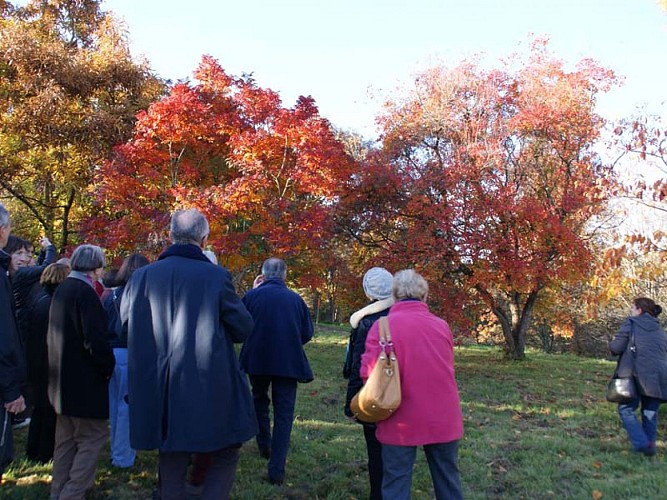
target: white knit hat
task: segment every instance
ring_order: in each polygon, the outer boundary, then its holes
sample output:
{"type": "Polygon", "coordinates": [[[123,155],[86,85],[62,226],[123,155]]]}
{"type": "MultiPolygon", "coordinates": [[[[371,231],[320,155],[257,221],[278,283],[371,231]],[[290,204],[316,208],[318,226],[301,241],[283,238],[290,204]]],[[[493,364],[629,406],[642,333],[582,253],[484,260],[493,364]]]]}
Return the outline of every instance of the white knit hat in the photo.
{"type": "Polygon", "coordinates": [[[392,287],[393,277],[391,273],[385,269],[380,267],[373,267],[366,272],[363,278],[363,285],[364,291],[369,298],[379,300],[386,299],[392,295],[392,287]]]}

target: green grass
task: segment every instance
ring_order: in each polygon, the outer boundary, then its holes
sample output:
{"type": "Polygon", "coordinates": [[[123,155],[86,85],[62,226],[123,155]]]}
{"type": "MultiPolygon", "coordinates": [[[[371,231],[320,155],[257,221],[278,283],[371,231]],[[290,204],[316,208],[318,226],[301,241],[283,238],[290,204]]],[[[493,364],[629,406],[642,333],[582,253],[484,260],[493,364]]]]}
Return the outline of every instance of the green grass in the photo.
{"type": "MultiPolygon", "coordinates": [[[[465,436],[460,444],[460,468],[465,497],[469,499],[506,498],[580,498],[629,499],[664,498],[667,493],[667,475],[665,471],[666,441],[658,440],[658,457],[651,459],[633,454],[618,420],[615,406],[604,401],[604,388],[614,366],[611,362],[566,355],[550,355],[529,351],[527,361],[508,362],[496,348],[463,347],[456,350],[457,373],[465,423],[465,436]]],[[[285,484],[279,488],[266,482],[266,462],[260,458],[252,441],[243,447],[232,497],[238,499],[365,499],[368,494],[364,438],[360,426],[348,421],[342,413],[346,382],[341,375],[348,330],[323,324],[307,348],[316,379],[310,384],[300,385],[285,484]]],[[[149,499],[154,485],[157,460],[155,452],[140,452],[136,466],[127,471],[110,468],[107,450],[100,459],[95,487],[89,494],[88,499],[149,499]]],[[[48,496],[51,466],[36,466],[22,457],[27,429],[15,431],[17,458],[5,475],[5,482],[0,491],[1,498],[42,499],[48,496]]],[[[424,455],[419,453],[413,477],[413,499],[434,498],[424,455]]],[[[659,426],[659,439],[667,435],[667,419],[665,415],[659,426]]]]}

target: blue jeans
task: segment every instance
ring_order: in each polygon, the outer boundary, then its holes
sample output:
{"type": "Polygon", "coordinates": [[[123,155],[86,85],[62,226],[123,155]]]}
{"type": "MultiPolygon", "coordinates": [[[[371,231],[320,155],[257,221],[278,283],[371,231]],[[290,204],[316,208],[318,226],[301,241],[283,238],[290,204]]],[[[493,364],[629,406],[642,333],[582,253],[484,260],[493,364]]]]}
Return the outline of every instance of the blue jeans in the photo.
{"type": "Polygon", "coordinates": [[[129,407],[126,399],[128,394],[128,366],[127,362],[128,354],[127,348],[114,348],[113,351],[116,362],[113,374],[109,382],[110,439],[112,465],[125,468],[130,467],[135,463],[136,451],[130,447],[129,433],[129,407]]]}
{"type": "Polygon", "coordinates": [[[283,480],[285,475],[285,466],[294,415],[297,387],[297,380],[293,378],[250,375],[250,379],[255,409],[259,430],[256,440],[259,447],[271,449],[271,455],[268,465],[268,474],[270,479],[277,480],[283,480]],[[271,424],[269,414],[269,406],[271,402],[269,395],[269,386],[271,390],[271,394],[273,402],[273,432],[271,432],[271,424]]]}
{"type": "Polygon", "coordinates": [[[655,445],[657,434],[658,412],[660,404],[660,400],[646,396],[642,396],[629,403],[618,405],[618,412],[623,425],[627,432],[630,441],[635,451],[642,451],[655,445]],[[639,406],[641,402],[641,425],[638,420],[635,411],[639,406]]]}
{"type": "MultiPolygon", "coordinates": [[[[429,466],[435,493],[436,500],[457,500],[463,498],[458,469],[458,440],[447,443],[437,443],[423,446],[429,466]]],[[[383,471],[382,490],[383,498],[395,500],[408,500],[411,496],[411,484],[413,467],[416,457],[416,446],[401,446],[382,444],[383,471]]]]}

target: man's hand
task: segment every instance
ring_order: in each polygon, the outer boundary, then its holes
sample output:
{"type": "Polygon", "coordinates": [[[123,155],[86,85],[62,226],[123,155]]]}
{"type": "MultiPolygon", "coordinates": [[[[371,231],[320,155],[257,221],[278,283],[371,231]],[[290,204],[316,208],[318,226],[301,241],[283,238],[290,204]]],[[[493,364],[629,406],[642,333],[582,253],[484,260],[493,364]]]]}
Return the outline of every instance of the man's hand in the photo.
{"type": "Polygon", "coordinates": [[[40,245],[42,249],[46,249],[47,247],[52,245],[52,244],[48,238],[48,237],[45,236],[40,239],[40,245]]]}
{"type": "Polygon", "coordinates": [[[257,276],[256,277],[253,282],[253,288],[256,288],[261,285],[264,281],[264,276],[261,274],[257,276]]]}
{"type": "Polygon", "coordinates": [[[26,406],[23,396],[19,396],[15,401],[9,402],[4,405],[6,411],[10,413],[19,413],[25,410],[26,406]]]}

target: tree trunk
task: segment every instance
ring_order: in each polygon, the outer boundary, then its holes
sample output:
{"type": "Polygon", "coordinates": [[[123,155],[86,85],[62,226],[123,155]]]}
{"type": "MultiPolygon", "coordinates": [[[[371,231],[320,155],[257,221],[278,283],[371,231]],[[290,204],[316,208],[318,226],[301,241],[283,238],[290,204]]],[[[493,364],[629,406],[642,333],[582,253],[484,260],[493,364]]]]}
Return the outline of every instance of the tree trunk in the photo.
{"type": "Polygon", "coordinates": [[[321,295],[319,291],[317,291],[313,294],[312,299],[312,307],[314,314],[315,321],[314,321],[316,325],[318,325],[320,321],[320,313],[321,295]]]}
{"type": "Polygon", "coordinates": [[[70,191],[66,205],[64,208],[62,216],[61,246],[61,254],[65,250],[69,243],[69,216],[70,212],[75,200],[76,190],[72,187],[70,191]]]}
{"type": "Polygon", "coordinates": [[[505,341],[504,351],[507,357],[513,360],[521,360],[525,358],[525,354],[526,336],[532,320],[532,314],[538,295],[538,290],[533,290],[528,295],[522,305],[522,294],[515,293],[504,305],[495,300],[492,304],[492,311],[501,325],[505,341]]]}

